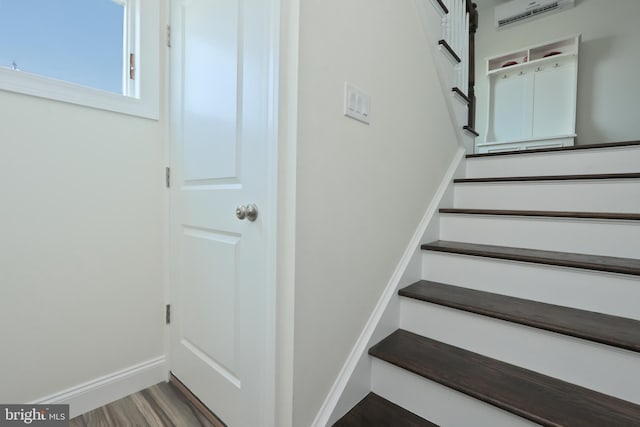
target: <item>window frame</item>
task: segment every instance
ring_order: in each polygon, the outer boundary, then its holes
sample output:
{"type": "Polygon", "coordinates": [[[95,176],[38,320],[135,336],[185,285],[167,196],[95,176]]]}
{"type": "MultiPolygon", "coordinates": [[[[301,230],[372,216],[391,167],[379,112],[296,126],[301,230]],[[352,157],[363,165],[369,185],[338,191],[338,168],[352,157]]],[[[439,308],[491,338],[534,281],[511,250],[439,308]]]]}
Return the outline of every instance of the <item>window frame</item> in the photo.
{"type": "Polygon", "coordinates": [[[155,120],[159,119],[160,64],[159,57],[159,21],[160,17],[159,2],[155,1],[127,0],[118,0],[125,8],[123,44],[123,94],[114,93],[44,76],[16,70],[0,68],[0,90],[23,94],[103,110],[116,112],[155,120]],[[129,79],[129,54],[135,54],[135,80],[129,79]]]}

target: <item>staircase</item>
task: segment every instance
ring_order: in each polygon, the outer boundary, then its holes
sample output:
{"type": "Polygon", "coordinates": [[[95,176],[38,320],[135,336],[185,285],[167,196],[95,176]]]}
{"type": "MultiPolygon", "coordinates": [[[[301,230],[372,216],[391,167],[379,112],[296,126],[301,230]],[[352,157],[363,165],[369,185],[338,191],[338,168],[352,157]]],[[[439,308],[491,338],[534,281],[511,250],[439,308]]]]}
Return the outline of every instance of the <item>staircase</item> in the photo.
{"type": "Polygon", "coordinates": [[[452,120],[455,125],[458,143],[470,153],[474,152],[474,143],[475,137],[479,136],[475,129],[475,112],[476,108],[475,85],[475,35],[478,24],[477,5],[470,0],[416,0],[416,11],[422,24],[428,44],[436,47],[432,52],[436,69],[445,97],[452,120]]]}
{"type": "Polygon", "coordinates": [[[422,280],[399,291],[400,307],[399,328],[368,350],[371,358],[371,392],[333,426],[455,426],[506,427],[540,425],[589,427],[640,426],[640,172],[640,142],[621,143],[466,156],[466,177],[453,182],[453,208],[440,209],[440,240],[422,245],[422,280]]]}

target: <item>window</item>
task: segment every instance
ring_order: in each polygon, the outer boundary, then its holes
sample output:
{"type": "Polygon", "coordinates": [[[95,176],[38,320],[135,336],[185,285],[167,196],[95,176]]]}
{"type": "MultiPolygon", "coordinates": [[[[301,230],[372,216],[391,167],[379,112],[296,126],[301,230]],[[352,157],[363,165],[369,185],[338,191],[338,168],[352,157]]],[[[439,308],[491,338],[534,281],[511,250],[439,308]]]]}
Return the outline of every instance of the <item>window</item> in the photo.
{"type": "Polygon", "coordinates": [[[158,117],[158,40],[153,37],[158,34],[159,17],[157,1],[125,0],[0,0],[0,89],[152,118],[158,117]]]}

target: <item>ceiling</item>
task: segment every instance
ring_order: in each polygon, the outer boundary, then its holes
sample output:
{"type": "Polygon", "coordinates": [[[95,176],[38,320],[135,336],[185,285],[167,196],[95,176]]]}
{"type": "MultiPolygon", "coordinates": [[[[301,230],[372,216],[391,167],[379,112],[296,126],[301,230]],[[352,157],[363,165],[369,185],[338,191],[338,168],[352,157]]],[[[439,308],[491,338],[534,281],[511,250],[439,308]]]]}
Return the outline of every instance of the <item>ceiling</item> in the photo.
{"type": "Polygon", "coordinates": [[[484,9],[488,7],[492,7],[498,4],[504,3],[510,0],[474,0],[472,1],[478,5],[478,9],[484,9]]]}

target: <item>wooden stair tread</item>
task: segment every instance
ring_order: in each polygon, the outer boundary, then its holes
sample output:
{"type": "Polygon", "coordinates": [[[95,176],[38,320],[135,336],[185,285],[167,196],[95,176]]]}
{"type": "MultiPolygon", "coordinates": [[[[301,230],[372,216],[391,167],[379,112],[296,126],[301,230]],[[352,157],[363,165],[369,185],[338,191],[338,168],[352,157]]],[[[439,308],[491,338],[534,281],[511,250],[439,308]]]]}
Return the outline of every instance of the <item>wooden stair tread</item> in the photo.
{"type": "Polygon", "coordinates": [[[444,14],[448,14],[449,12],[448,8],[445,5],[442,0],[436,0],[436,1],[443,12],[444,14]]]}
{"type": "Polygon", "coordinates": [[[443,343],[403,330],[397,330],[368,351],[370,355],[458,391],[545,426],[610,427],[640,425],[640,406],[591,390],[443,343]]]}
{"type": "Polygon", "coordinates": [[[470,100],[466,94],[460,89],[457,87],[453,87],[452,90],[452,92],[456,94],[462,98],[467,104],[471,101],[470,100]]]}
{"type": "Polygon", "coordinates": [[[438,45],[443,47],[452,57],[457,63],[461,63],[462,61],[455,51],[453,49],[446,40],[442,39],[438,41],[438,45]]]}
{"type": "Polygon", "coordinates": [[[421,245],[422,250],[427,250],[468,255],[534,263],[567,267],[634,275],[640,275],[640,260],[634,259],[593,255],[560,252],[479,244],[445,241],[438,241],[421,245]]]}
{"type": "Polygon", "coordinates": [[[518,150],[499,152],[492,153],[472,154],[466,155],[466,158],[489,157],[502,156],[519,155],[526,154],[545,153],[549,152],[576,151],[591,149],[612,148],[640,145],[640,141],[625,141],[621,142],[580,145],[578,145],[567,147],[541,148],[524,150],[518,150]]]}
{"type": "Polygon", "coordinates": [[[541,181],[555,181],[578,180],[594,180],[617,179],[636,179],[640,178],[640,173],[610,173],[606,174],[582,174],[529,176],[499,177],[469,178],[454,179],[454,183],[476,183],[499,182],[518,182],[541,181]]]}
{"type": "Polygon", "coordinates": [[[506,216],[519,216],[542,217],[570,218],[591,219],[620,220],[631,220],[635,221],[640,220],[640,213],[622,213],[600,212],[587,212],[565,211],[546,211],[524,210],[506,210],[484,209],[466,209],[444,208],[439,210],[440,213],[449,214],[487,215],[506,216]]]}
{"type": "Polygon", "coordinates": [[[374,393],[370,393],[332,426],[337,427],[368,427],[372,426],[381,427],[438,427],[437,425],[430,422],[379,396],[374,393]]]}
{"type": "Polygon", "coordinates": [[[474,313],[524,325],[542,329],[613,346],[633,351],[640,352],[640,321],[599,313],[533,301],[423,280],[415,283],[399,291],[399,295],[406,297],[474,313]]]}
{"type": "Polygon", "coordinates": [[[471,126],[465,125],[464,127],[463,125],[463,130],[464,130],[472,134],[476,137],[478,137],[480,136],[478,132],[473,128],[471,126]]]}

